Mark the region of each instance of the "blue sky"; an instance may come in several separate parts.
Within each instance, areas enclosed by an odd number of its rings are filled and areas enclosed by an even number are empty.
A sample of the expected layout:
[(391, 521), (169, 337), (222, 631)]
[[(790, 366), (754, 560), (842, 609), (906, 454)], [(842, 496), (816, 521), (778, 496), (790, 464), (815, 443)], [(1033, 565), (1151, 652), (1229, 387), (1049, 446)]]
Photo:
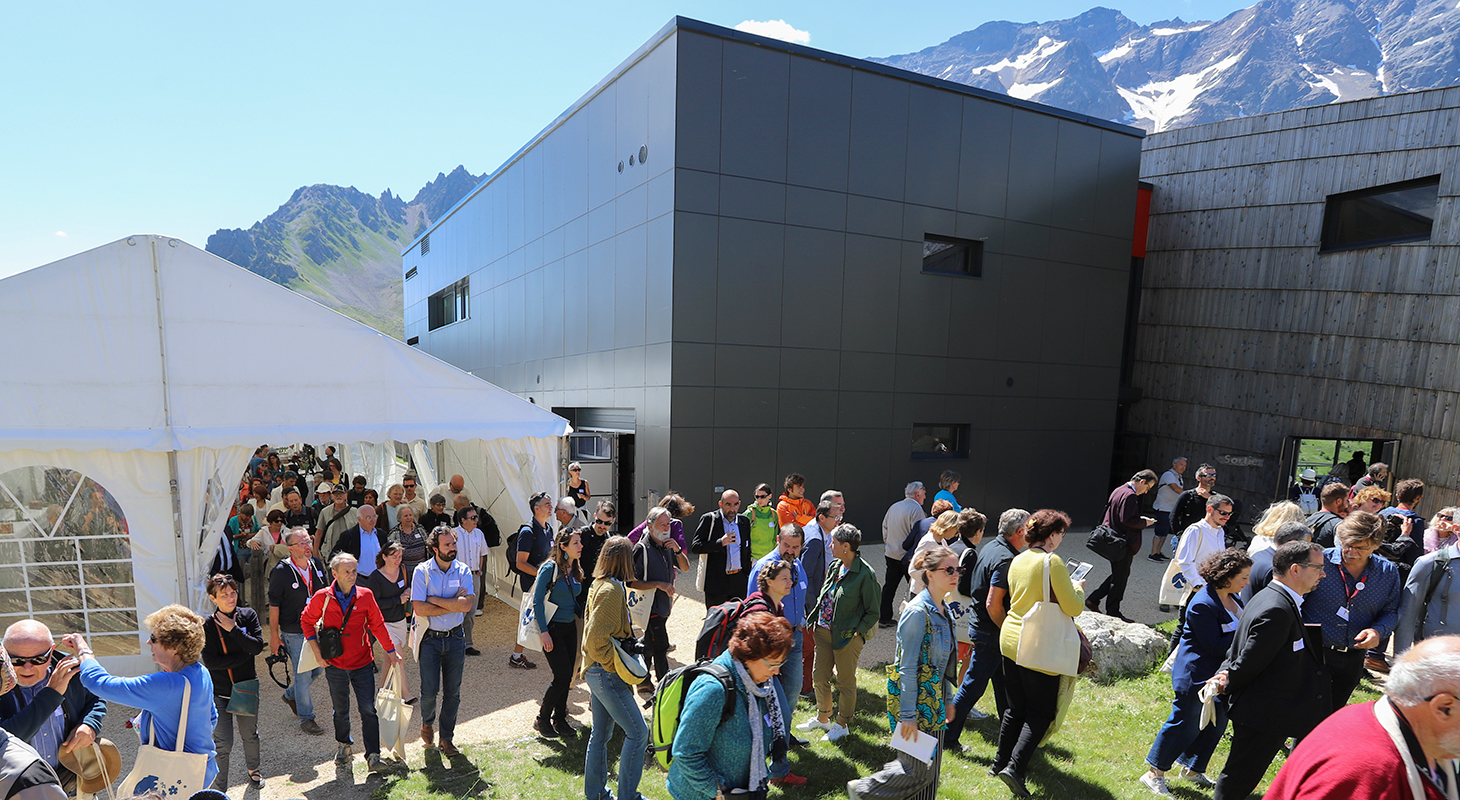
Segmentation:
[[(280, 206), (301, 184), (348, 184), (375, 195), (388, 188), (409, 198), (438, 173), (462, 164), (476, 174), (491, 171), (677, 14), (731, 27), (748, 20), (779, 20), (808, 35), (810, 46), (852, 56), (882, 56), (919, 50), (992, 20), (1041, 21), (1071, 17), (1097, 4), (1088, 0), (1027, 0), (1021, 3), (727, 2), (645, 0), (634, 4), (591, 2), (484, 3), (459, 2), (387, 3), (11, 3), (0, 61), (0, 267), (0, 278), (136, 233), (168, 233), (200, 246), (219, 227), (248, 227)], [(1141, 24), (1169, 18), (1216, 19), (1251, 4), (1252, 0), (1137, 0), (1110, 4)]]

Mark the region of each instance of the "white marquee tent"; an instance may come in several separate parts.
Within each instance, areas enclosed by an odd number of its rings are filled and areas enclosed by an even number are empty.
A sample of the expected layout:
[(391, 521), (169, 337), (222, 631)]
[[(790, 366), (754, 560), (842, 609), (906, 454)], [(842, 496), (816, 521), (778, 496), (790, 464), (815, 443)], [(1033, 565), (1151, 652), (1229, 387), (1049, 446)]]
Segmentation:
[(559, 485), (560, 438), (569, 431), (565, 419), (178, 239), (139, 234), (0, 281), (0, 335), (10, 348), (0, 381), (0, 627), (25, 616), (43, 619), (57, 632), (84, 631), (113, 670), (147, 671), (140, 620), (167, 602), (203, 606), (201, 587), (246, 463), (259, 443), (409, 443), (419, 459), (430, 442), (450, 448), (452, 464), (480, 461), (480, 476), (491, 475), (492, 511), (504, 529), (528, 516), (527, 496)]

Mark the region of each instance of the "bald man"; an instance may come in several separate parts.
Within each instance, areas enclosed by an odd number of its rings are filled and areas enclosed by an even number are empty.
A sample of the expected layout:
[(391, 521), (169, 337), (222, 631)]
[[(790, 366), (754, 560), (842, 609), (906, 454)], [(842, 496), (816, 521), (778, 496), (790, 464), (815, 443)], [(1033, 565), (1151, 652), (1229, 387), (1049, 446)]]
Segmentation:
[(441, 495), (445, 497), (448, 508), (455, 508), (455, 504), (456, 496), (464, 492), (464, 477), (458, 474), (452, 475), (448, 482), (439, 485), (430, 493), (433, 495)]
[(753, 564), (750, 554), (750, 542), (751, 520), (740, 513), (741, 501), (736, 490), (725, 490), (721, 497), (718, 509), (702, 515), (692, 540), (690, 549), (692, 553), (708, 555), (704, 585), (706, 607), (718, 605), (744, 595), (748, 571)]
[(357, 523), (345, 531), (340, 537), (331, 554), (331, 558), (336, 554), (343, 552), (354, 556), (358, 562), (358, 575), (363, 578), (372, 573), (376, 567), (376, 556), (388, 542), (388, 532), (378, 522), (378, 513), (374, 507), (365, 505), (357, 510)]
[(63, 787), (69, 792), (74, 790), (78, 777), (60, 764), (60, 754), (91, 745), (96, 739), (107, 711), (106, 703), (83, 686), (81, 680), (73, 680), (79, 668), (77, 660), (55, 650), (50, 629), (36, 620), (23, 620), (10, 625), (4, 635), (4, 646), (14, 666), (17, 678), (17, 687), (0, 698), (0, 727), (31, 745), (44, 761), (54, 769)]
[(1387, 679), (1384, 696), (1376, 702), (1349, 705), (1331, 715), (1300, 742), (1278, 774), (1265, 798), (1308, 798), (1361, 797), (1370, 800), (1408, 800), (1422, 798), (1441, 800), (1455, 796), (1456, 776), (1455, 759), (1460, 758), (1460, 636), (1438, 636), (1420, 642), (1401, 656)]

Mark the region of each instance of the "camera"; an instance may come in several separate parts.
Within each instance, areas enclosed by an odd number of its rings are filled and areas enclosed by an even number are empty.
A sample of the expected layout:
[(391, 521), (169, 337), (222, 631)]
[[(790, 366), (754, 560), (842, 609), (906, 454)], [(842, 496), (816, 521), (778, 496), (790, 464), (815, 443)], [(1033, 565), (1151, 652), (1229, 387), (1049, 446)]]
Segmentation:
[(275, 664), (287, 664), (289, 659), (287, 653), (281, 652), (277, 654), (267, 656), (265, 660), (267, 665), (271, 666)]

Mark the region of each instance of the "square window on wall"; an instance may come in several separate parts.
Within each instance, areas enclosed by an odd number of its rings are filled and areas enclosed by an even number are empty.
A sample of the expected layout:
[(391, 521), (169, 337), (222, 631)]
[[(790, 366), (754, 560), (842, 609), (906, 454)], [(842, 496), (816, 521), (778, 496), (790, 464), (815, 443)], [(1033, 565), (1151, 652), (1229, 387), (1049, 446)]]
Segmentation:
[(932, 234), (925, 234), (923, 246), (922, 273), (967, 277), (981, 278), (984, 243), (982, 240), (972, 240)]
[(915, 461), (964, 460), (969, 459), (970, 424), (954, 423), (914, 423), (912, 427), (911, 448), (911, 459)]

